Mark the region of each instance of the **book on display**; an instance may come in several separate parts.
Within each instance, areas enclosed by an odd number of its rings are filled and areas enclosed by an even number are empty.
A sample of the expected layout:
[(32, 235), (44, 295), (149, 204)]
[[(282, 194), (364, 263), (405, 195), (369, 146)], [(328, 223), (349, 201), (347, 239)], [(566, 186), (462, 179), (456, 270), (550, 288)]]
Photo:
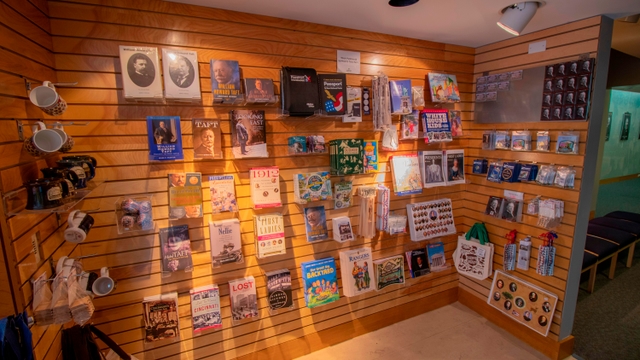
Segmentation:
[(229, 282), (229, 295), (230, 299), (232, 320), (235, 322), (247, 319), (256, 318), (259, 316), (257, 300), (257, 296), (255, 284), (255, 280), (253, 276), (250, 276), (230, 281)]
[(226, 264), (235, 263), (240, 263), (244, 261), (242, 250), (241, 241), (240, 224), (239, 220), (234, 218), (220, 221), (213, 221), (209, 223), (210, 237), (210, 242), (212, 262), (213, 266), (216, 267)]
[(331, 303), (340, 299), (337, 277), (337, 271), (334, 258), (330, 257), (324, 259), (308, 261), (301, 264), (302, 277), (304, 285), (304, 296), (307, 308), (313, 308)]
[(233, 175), (218, 175), (218, 176), (209, 176), (210, 190), (210, 200), (213, 214), (224, 212), (234, 212), (238, 211), (238, 206), (235, 194), (234, 177)]
[(266, 167), (250, 168), (250, 177), (251, 197), (254, 209), (257, 209), (282, 206), (280, 192), (279, 169), (276, 165), (271, 167)]
[(349, 297), (356, 296), (375, 289), (375, 284), (371, 284), (374, 278), (374, 267), (371, 250), (368, 246), (363, 248), (350, 250), (340, 252), (341, 275), (343, 282), (343, 291), (345, 296)]
[(404, 266), (404, 259), (402, 255), (394, 256), (382, 259), (374, 260), (376, 287), (377, 290), (381, 290), (392, 285), (405, 285)]
[(174, 220), (186, 218), (202, 218), (203, 214), (202, 195), (202, 186), (201, 173), (168, 173), (169, 197), (169, 219)]
[(144, 298), (142, 303), (143, 307), (143, 314), (145, 329), (145, 342), (149, 343), (165, 339), (178, 339), (180, 336), (180, 332), (178, 310), (178, 296), (177, 292), (163, 294)]
[(395, 155), (390, 158), (394, 191), (396, 195), (401, 196), (418, 194), (422, 193), (422, 184), (418, 156), (417, 154), (409, 154), (407, 155)]
[(199, 333), (206, 330), (222, 328), (222, 319), (220, 311), (220, 307), (219, 288), (216, 284), (195, 288), (190, 290), (191, 305), (192, 313), (192, 324), (194, 333)]
[(294, 188), (294, 201), (301, 204), (305, 204), (310, 202), (328, 200), (332, 199), (332, 190), (329, 171), (323, 172), (306, 173), (298, 174), (294, 174), (293, 180)]
[(293, 302), (291, 284), (291, 273), (289, 269), (281, 269), (279, 270), (272, 271), (264, 273), (266, 277), (267, 297), (268, 305), (270, 311), (276, 311), (281, 309), (292, 308), (293, 306)]
[(276, 255), (286, 254), (286, 249), (284, 227), (284, 222), (282, 214), (276, 213), (272, 214), (263, 214), (254, 216), (254, 228), (256, 239), (256, 256), (259, 258), (263, 258)]

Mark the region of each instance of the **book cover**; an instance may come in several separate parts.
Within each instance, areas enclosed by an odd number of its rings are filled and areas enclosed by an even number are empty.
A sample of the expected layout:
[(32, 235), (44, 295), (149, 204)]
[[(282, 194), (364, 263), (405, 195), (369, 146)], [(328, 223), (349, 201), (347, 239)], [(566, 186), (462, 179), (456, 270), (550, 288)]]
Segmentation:
[(210, 329), (217, 329), (222, 328), (222, 319), (220, 311), (220, 306), (219, 289), (217, 284), (195, 288), (190, 290), (193, 332), (198, 333)]
[(402, 140), (411, 139), (419, 139), (419, 110), (413, 110), (411, 114), (406, 114), (402, 116), (402, 127), (400, 139)]
[(293, 155), (296, 154), (302, 154), (307, 153), (307, 141), (306, 137), (302, 136), (293, 136), (288, 138), (288, 153)]
[(391, 285), (401, 284), (405, 284), (404, 267), (404, 259), (402, 255), (398, 255), (374, 261), (376, 285), (377, 290), (381, 290)]
[(335, 184), (334, 199), (334, 209), (339, 209), (346, 208), (350, 207), (351, 203), (352, 195), (352, 188), (353, 186), (351, 181), (342, 181)]
[(257, 209), (282, 206), (280, 191), (279, 169), (276, 165), (271, 167), (266, 167), (252, 168), (250, 171), (250, 176), (251, 198), (253, 203), (253, 207)]
[(389, 82), (391, 103), (391, 114), (410, 114), (412, 111), (411, 82), (411, 80), (390, 80)]
[(287, 308), (291, 308), (293, 304), (291, 284), (291, 274), (289, 269), (282, 269), (264, 273), (266, 274), (267, 299), (270, 310), (277, 310)]
[(334, 258), (327, 258), (323, 259), (305, 262), (301, 264), (302, 276), (304, 283), (304, 295), (307, 308), (313, 308), (327, 304), (339, 300), (339, 291), (337, 277), (336, 266)]
[(343, 291), (346, 297), (356, 296), (374, 290), (374, 286), (371, 282), (374, 277), (373, 261), (372, 257), (371, 248), (365, 246), (364, 248), (349, 250), (340, 252), (341, 269), (341, 273), (343, 284)]
[(315, 110), (324, 108), (319, 103), (319, 92), (318, 77), (315, 69), (309, 68), (304, 68), (282, 67), (281, 74), (281, 102), (283, 111), (289, 112), (290, 116), (307, 116), (314, 115)]
[(461, 184), (465, 184), (464, 165), (464, 150), (446, 150), (445, 153), (446, 159), (446, 163), (447, 185)]
[(169, 193), (169, 219), (173, 220), (185, 218), (200, 218), (203, 216), (202, 195), (202, 190), (201, 173), (168, 173)]
[(331, 169), (331, 175), (339, 175), (364, 174), (364, 143), (363, 139), (340, 139), (330, 141)]
[(429, 85), (431, 93), (431, 102), (460, 102), (460, 95), (458, 87), (457, 79), (455, 75), (433, 73), (429, 73), (428, 76)]
[(446, 260), (444, 250), (444, 244), (441, 242), (431, 243), (427, 244), (427, 252), (428, 256), (429, 264), (431, 271), (440, 271), (446, 269)]
[(311, 242), (321, 240), (325, 240), (329, 238), (328, 233), (328, 229), (326, 219), (326, 215), (324, 206), (316, 206), (314, 207), (309, 207), (304, 209), (306, 232), (307, 237), (307, 241)]
[(411, 250), (411, 274), (414, 278), (429, 274), (430, 270), (428, 264), (426, 249), (418, 249), (414, 250)]
[(345, 115), (346, 99), (345, 95), (346, 91), (346, 74), (320, 74), (318, 77), (319, 92), (321, 101), (321, 108), (325, 111), (327, 115)]
[(163, 97), (162, 85), (157, 48), (153, 47), (146, 47), (126, 46), (120, 45), (119, 50), (125, 99), (133, 100), (136, 99), (151, 99), (155, 101), (162, 101)]
[(444, 142), (452, 141), (452, 136), (450, 124), (448, 117), (448, 110), (444, 109), (425, 109), (420, 112), (423, 126), (425, 143)]
[(449, 115), (451, 132), (453, 137), (458, 137), (463, 136), (463, 130), (461, 116), (461, 111), (457, 110), (450, 110)]
[(215, 266), (218, 266), (231, 263), (243, 263), (243, 258), (240, 228), (240, 224), (239, 220), (234, 218), (226, 220), (211, 222), (209, 223), (210, 237), (210, 242), (212, 262)]
[(188, 225), (180, 225), (166, 228), (161, 228), (159, 231), (161, 247), (161, 251), (163, 272), (174, 272), (181, 270), (191, 271), (193, 267), (191, 252), (189, 232)]
[(488, 201), (487, 206), (485, 212), (485, 214), (496, 218), (500, 217), (502, 206), (504, 199), (497, 197), (491, 196)]
[(192, 137), (194, 152), (194, 159), (223, 159), (222, 144), (222, 137), (220, 129), (220, 123), (218, 120), (192, 119)]
[(263, 214), (263, 215), (254, 215), (254, 228), (256, 240), (256, 253), (258, 258), (263, 258), (276, 255), (286, 254), (286, 250), (284, 226), (284, 222), (282, 214)]
[(178, 294), (175, 292), (149, 297), (145, 297), (142, 303), (143, 307), (143, 314), (145, 326), (145, 342), (149, 343), (165, 339), (180, 338), (179, 327), (178, 304)]
[(247, 277), (229, 281), (230, 301), (233, 321), (239, 321), (245, 319), (258, 317), (257, 292), (256, 294), (255, 280), (253, 276), (249, 276)]
[(180, 123), (180, 116), (147, 116), (148, 146), (149, 144), (149, 161), (161, 161), (180, 160), (184, 159)]
[(212, 209), (212, 213), (229, 212), (234, 212), (238, 211), (238, 206), (235, 194), (234, 177), (233, 175), (219, 175), (217, 176), (209, 176), (210, 194), (210, 200)]
[(341, 217), (336, 217), (332, 219), (332, 224), (334, 239), (339, 242), (343, 242), (350, 241), (355, 239), (352, 228), (350, 218), (347, 216), (339, 216)]
[(397, 155), (390, 158), (392, 172), (392, 176), (394, 189), (394, 193), (399, 196), (418, 194), (422, 193), (422, 187), (419, 164), (417, 153), (407, 155)]
[(268, 157), (266, 138), (265, 111), (261, 110), (232, 110), (230, 113), (230, 120), (232, 147), (232, 152), (235, 158)]
[(365, 173), (379, 172), (378, 155), (378, 141), (374, 140), (364, 140), (364, 163)]
[(423, 151), (419, 152), (420, 162), (420, 168), (424, 187), (428, 188), (446, 185), (446, 179), (444, 173), (443, 152), (439, 150), (437, 151)]
[(165, 90), (165, 97), (169, 100), (194, 100), (199, 101), (201, 97), (199, 70), (197, 56), (197, 52), (185, 50), (162, 49), (163, 66)]
[(266, 78), (245, 78), (244, 82), (245, 86), (246, 100), (252, 103), (274, 103), (278, 100), (275, 94), (273, 80)]
[(343, 123), (362, 122), (362, 89), (359, 87), (355, 87), (347, 86), (347, 107), (345, 115), (343, 117)]
[(294, 184), (294, 201), (301, 204), (305, 204), (310, 202), (328, 200), (332, 199), (332, 190), (329, 172), (325, 171), (326, 172), (320, 172), (295, 174), (293, 178)]
[(240, 84), (240, 74), (238, 61), (230, 60), (211, 59), (210, 64), (211, 82), (213, 98), (213, 103), (233, 103), (242, 99), (242, 94)]

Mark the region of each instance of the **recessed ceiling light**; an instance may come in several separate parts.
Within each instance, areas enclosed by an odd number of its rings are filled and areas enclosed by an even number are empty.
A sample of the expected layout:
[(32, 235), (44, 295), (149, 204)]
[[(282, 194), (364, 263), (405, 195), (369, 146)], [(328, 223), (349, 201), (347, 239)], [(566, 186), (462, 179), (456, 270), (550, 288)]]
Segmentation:
[(513, 35), (518, 36), (534, 16), (538, 8), (544, 5), (544, 2), (534, 1), (528, 1), (526, 2), (522, 2), (511, 5), (501, 10), (502, 16), (500, 20), (496, 23), (499, 27)]
[(418, 2), (420, 0), (389, 0), (388, 4), (393, 7), (404, 7), (412, 5)]

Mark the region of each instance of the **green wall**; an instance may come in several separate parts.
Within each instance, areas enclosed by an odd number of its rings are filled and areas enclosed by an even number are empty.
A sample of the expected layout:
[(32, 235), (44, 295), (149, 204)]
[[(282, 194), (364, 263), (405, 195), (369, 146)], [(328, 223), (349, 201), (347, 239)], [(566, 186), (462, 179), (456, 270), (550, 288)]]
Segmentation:
[[(600, 180), (605, 179), (618, 177), (640, 173), (640, 141), (639, 137), (640, 129), (640, 93), (616, 90), (612, 90), (611, 93), (609, 110), (612, 114), (612, 120), (609, 140), (605, 141), (600, 176)], [(629, 135), (629, 139), (624, 141), (620, 140), (622, 128), (623, 116), (625, 112), (631, 113), (631, 123)]]

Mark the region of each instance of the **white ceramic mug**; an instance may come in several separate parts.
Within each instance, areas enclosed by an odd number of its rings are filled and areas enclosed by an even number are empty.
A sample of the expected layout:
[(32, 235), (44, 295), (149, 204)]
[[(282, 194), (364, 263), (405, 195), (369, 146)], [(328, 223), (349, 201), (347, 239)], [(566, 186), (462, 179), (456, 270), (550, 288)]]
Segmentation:
[(56, 90), (54, 85), (49, 81), (44, 81), (42, 86), (39, 86), (33, 89), (29, 95), (30, 101), (35, 105), (41, 108), (46, 113), (52, 116), (62, 115), (66, 111), (67, 105), (66, 101), (60, 97)]
[(32, 126), (33, 135), (29, 138), (25, 140), (24, 145), (25, 149), (33, 156), (43, 156), (49, 153), (55, 152), (61, 149), (64, 144), (63, 139), (58, 132), (52, 129), (47, 129), (45, 124), (42, 122), (37, 122), (36, 125)]
[(100, 277), (93, 282), (92, 289), (93, 293), (98, 296), (103, 296), (107, 295), (113, 291), (115, 287), (116, 283), (113, 279), (109, 277), (109, 271), (107, 267), (102, 267), (100, 273)]
[(73, 147), (75, 143), (73, 138), (67, 134), (64, 130), (63, 125), (59, 123), (55, 123), (52, 130), (56, 132), (60, 135), (63, 140), (63, 144), (59, 150), (61, 152), (69, 152)]

